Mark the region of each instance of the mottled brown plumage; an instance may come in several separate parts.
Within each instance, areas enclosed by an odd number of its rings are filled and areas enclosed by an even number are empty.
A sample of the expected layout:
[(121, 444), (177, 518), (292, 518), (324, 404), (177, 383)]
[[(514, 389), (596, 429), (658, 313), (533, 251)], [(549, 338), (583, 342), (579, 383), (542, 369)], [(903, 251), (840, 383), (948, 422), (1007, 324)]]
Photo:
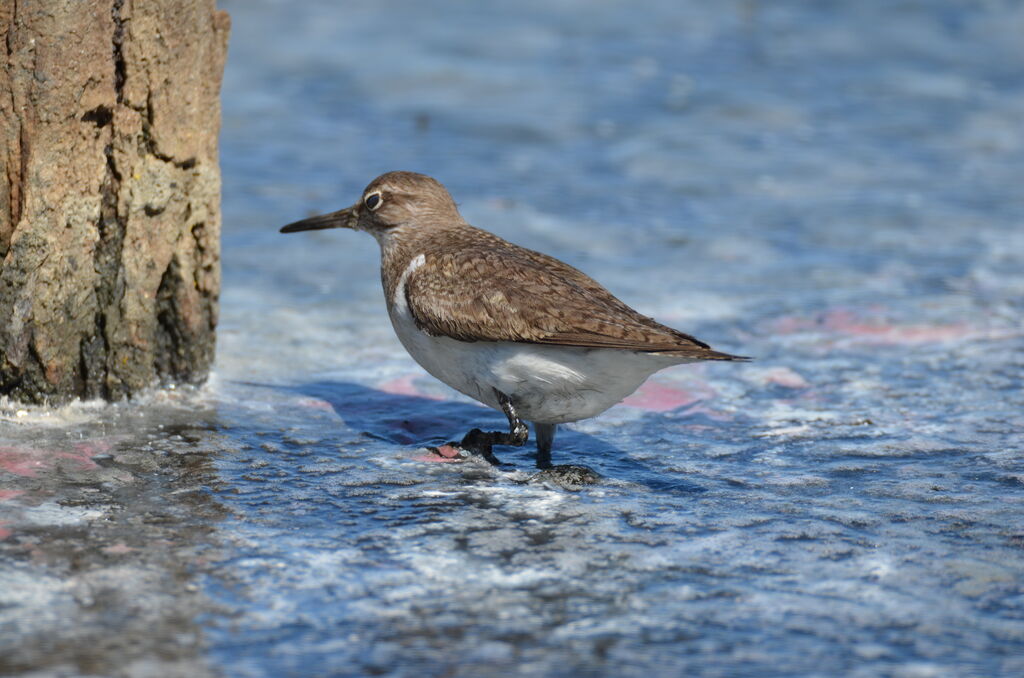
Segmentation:
[(690, 336), (663, 325), (631, 309), (584, 273), (551, 257), (517, 246), (467, 224), (453, 225), (446, 234), (444, 250), (426, 249), (429, 264), (416, 269), (406, 281), (406, 299), (419, 326), (430, 334), (446, 336), (463, 341), (508, 341), (666, 353), (697, 359), (732, 359)]

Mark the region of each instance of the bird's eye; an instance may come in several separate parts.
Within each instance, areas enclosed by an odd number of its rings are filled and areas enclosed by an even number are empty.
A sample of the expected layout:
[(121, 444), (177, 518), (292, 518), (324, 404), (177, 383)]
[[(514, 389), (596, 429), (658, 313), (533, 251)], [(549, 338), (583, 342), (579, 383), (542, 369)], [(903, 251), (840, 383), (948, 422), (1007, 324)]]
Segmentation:
[(364, 203), (367, 208), (372, 211), (376, 210), (382, 203), (382, 198), (380, 192), (375, 192), (368, 195), (364, 198)]

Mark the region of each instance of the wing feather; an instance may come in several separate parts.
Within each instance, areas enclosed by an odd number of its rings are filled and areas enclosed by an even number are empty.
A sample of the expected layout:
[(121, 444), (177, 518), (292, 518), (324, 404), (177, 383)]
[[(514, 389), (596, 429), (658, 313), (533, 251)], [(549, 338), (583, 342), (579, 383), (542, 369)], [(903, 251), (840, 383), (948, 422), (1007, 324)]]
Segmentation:
[(489, 234), (477, 232), (488, 237), (481, 247), (467, 247), (432, 255), (432, 265), (416, 268), (406, 281), (406, 301), (418, 326), (430, 335), (445, 336), (462, 341), (506, 341), (593, 348), (604, 348), (663, 353), (683, 358), (722, 360), (743, 359), (712, 350), (708, 345), (688, 335), (661, 324), (633, 310), (584, 273), (554, 258), (514, 245)]

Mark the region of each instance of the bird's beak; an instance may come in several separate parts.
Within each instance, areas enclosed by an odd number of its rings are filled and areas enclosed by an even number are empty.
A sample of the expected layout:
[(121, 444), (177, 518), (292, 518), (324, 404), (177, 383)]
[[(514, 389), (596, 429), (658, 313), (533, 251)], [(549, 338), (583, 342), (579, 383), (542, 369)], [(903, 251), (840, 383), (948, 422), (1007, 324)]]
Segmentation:
[(279, 229), (281, 233), (290, 233), (302, 231), (338, 228), (354, 228), (359, 218), (358, 204), (351, 207), (294, 222)]

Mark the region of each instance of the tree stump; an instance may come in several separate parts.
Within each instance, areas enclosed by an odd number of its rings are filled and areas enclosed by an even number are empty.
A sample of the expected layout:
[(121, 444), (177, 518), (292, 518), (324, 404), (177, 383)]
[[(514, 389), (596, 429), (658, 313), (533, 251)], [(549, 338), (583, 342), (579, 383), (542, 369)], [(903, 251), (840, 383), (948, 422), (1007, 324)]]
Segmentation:
[(75, 397), (121, 399), (155, 383), (199, 383), (206, 377), (213, 358), (219, 287), (220, 178), (218, 162), (219, 96), (230, 23), (228, 14), (216, 10), (215, 0), (4, 0), (0, 5), (0, 43), (6, 46), (7, 65), (0, 82), (0, 392), (22, 402), (59, 403)]

